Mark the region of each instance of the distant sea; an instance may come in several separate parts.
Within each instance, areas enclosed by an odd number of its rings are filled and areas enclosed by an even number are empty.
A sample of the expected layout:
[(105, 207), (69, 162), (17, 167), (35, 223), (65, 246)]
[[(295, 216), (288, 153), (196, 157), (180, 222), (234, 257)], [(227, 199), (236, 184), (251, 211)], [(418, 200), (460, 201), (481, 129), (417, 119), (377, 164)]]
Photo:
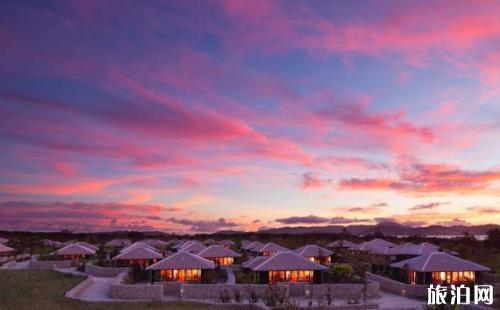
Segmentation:
[[(451, 239), (463, 237), (463, 235), (425, 235), (426, 238), (430, 238), (447, 239)], [(483, 241), (487, 239), (487, 235), (475, 235), (476, 240)], [(398, 235), (395, 237), (400, 238), (406, 238), (411, 236), (409, 235)]]

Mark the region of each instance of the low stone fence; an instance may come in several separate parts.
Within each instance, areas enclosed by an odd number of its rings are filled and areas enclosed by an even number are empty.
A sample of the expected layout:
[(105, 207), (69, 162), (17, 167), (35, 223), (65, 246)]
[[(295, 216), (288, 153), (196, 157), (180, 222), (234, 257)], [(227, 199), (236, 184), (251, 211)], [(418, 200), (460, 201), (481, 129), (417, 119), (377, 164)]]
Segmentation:
[(87, 277), (87, 278), (76, 286), (71, 289), (65, 293), (65, 297), (73, 298), (77, 298), (83, 291), (91, 285), (93, 284), (93, 281), (91, 277)]
[(159, 300), (164, 296), (163, 291), (164, 289), (162, 285), (153, 284), (131, 285), (124, 284), (122, 283), (125, 278), (128, 274), (128, 270), (119, 274), (113, 284), (111, 284), (109, 293), (111, 299), (144, 300)]
[(427, 298), (427, 290), (428, 286), (424, 285), (420, 285), (408, 284), (393, 280), (386, 277), (370, 273), (367, 273), (366, 276), (368, 280), (374, 281), (379, 283), (380, 289), (386, 291), (400, 295), (415, 298)]
[(142, 300), (158, 300), (162, 299), (163, 295), (163, 285), (132, 285), (120, 284), (110, 285), (110, 298), (115, 299), (122, 299), (135, 300), (133, 299)]
[(32, 269), (45, 269), (64, 268), (70, 268), (72, 265), (72, 261), (68, 260), (58, 261), (52, 261), (48, 260), (46, 261), (30, 261), (29, 264), (29, 268)]
[[(252, 292), (256, 294), (261, 298), (265, 295), (269, 285), (265, 284), (191, 284), (169, 283), (157, 283), (163, 285), (164, 294), (179, 297), (191, 299), (215, 299), (220, 298), (221, 292), (226, 291), (233, 296), (237, 290), (241, 297), (246, 299)], [(276, 284), (274, 286), (286, 291), (286, 295), (292, 297), (327, 296), (329, 287), (333, 298), (341, 298), (346, 299), (351, 298), (358, 299), (362, 298), (364, 288), (363, 284), (318, 284), (312, 285), (295, 283), (293, 284)], [(379, 284), (376, 282), (368, 282), (366, 289), (366, 298), (373, 298), (379, 296)]]
[(85, 273), (97, 277), (115, 277), (122, 273), (122, 272), (130, 270), (129, 269), (129, 267), (104, 267), (98, 266), (88, 263), (85, 266)]

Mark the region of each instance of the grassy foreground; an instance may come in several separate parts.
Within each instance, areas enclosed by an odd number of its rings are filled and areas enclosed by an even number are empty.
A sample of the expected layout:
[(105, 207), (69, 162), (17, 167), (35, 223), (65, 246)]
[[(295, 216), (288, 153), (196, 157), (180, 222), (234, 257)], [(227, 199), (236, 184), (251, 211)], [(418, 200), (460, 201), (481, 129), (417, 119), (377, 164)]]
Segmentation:
[(71, 299), (64, 297), (65, 292), (73, 287), (83, 280), (84, 278), (65, 275), (52, 271), (33, 271), (29, 270), (23, 271), (19, 270), (13, 271), (2, 270), (0, 273), (0, 309), (5, 310), (44, 310), (93, 309), (97, 310), (104, 309), (111, 310), (118, 309), (122, 310), (161, 309), (178, 309), (182, 310), (193, 309), (227, 309), (231, 310), (242, 309), (248, 309), (248, 307), (230, 306), (213, 306), (197, 303), (171, 302), (167, 303), (159, 302), (144, 303), (132, 302), (117, 302), (103, 303), (85, 302)]

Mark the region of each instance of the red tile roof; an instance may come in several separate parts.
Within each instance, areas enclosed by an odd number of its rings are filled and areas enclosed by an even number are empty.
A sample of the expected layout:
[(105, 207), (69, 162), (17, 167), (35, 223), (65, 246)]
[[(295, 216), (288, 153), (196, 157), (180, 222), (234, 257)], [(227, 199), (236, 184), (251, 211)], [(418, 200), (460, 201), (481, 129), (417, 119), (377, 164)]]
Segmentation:
[(279, 252), (273, 255), (268, 257), (259, 264), (251, 268), (254, 271), (273, 271), (296, 270), (326, 270), (325, 266), (318, 264), (296, 254), (290, 251), (288, 252)]
[(242, 249), (243, 249), (248, 246), (248, 245), (252, 243), (252, 241), (248, 240), (242, 240), (240, 243)]
[(77, 242), (74, 244), (77, 244), (81, 245), (85, 247), (93, 250), (96, 251), (100, 248), (96, 246), (86, 242)]
[(358, 245), (354, 243), (346, 240), (337, 240), (335, 241), (330, 243), (326, 245), (326, 247), (333, 248), (348, 248)]
[(225, 248), (220, 245), (212, 245), (198, 253), (197, 254), (198, 256), (206, 258), (210, 258), (229, 257), (240, 257), (242, 256), (238, 253), (230, 249)]
[(252, 249), (253, 252), (261, 253), (266, 252), (275, 252), (290, 251), (290, 250), (284, 247), (272, 242), (270, 242), (260, 247), (257, 247)]
[(5, 246), (1, 244), (0, 245), (0, 253), (4, 253), (15, 252), (16, 250), (10, 247)]
[(427, 254), (392, 264), (390, 266), (395, 268), (404, 269), (408, 269), (420, 272), (463, 271), (486, 271), (490, 270), (489, 268), (464, 259), (442, 252), (433, 252)]
[(105, 244), (106, 247), (125, 247), (131, 245), (132, 243), (130, 240), (126, 239), (113, 239)]
[(213, 245), (217, 243), (217, 241), (213, 239), (207, 239), (203, 241), (203, 244), (209, 246), (209, 245)]
[(206, 246), (200, 243), (193, 242), (179, 249), (179, 252), (188, 252), (197, 254), (198, 253), (207, 248)]
[(120, 260), (141, 259), (160, 259), (164, 257), (159, 253), (157, 252), (156, 251), (144, 246), (136, 246), (114, 257), (113, 260)]
[(248, 244), (243, 248), (246, 250), (254, 250), (255, 248), (259, 248), (263, 246), (264, 244), (258, 241), (253, 241), (255, 242), (252, 242)]
[(60, 255), (93, 255), (95, 254), (95, 250), (86, 247), (80, 244), (71, 244), (64, 247), (54, 252), (55, 254)]
[(326, 257), (331, 256), (333, 252), (325, 248), (321, 247), (317, 245), (307, 245), (300, 248), (294, 250), (294, 253), (298, 254), (299, 256), (306, 257)]
[(233, 241), (228, 239), (225, 239), (219, 242), (219, 244), (223, 246), (225, 245), (228, 246), (233, 246), (235, 245), (235, 241), (234, 243)]
[(270, 257), (264, 256), (256, 256), (258, 257), (253, 257), (246, 261), (241, 264), (242, 267), (251, 269), (259, 265), (264, 261), (268, 259)]
[(154, 270), (193, 269), (214, 269), (216, 264), (211, 261), (191, 253), (187, 252), (180, 252), (172, 255), (146, 268), (148, 270)]
[(141, 242), (136, 242), (128, 246), (121, 249), (120, 252), (121, 253), (123, 253), (133, 248), (138, 247), (144, 247), (154, 251), (156, 251), (157, 250), (153, 247), (145, 243)]

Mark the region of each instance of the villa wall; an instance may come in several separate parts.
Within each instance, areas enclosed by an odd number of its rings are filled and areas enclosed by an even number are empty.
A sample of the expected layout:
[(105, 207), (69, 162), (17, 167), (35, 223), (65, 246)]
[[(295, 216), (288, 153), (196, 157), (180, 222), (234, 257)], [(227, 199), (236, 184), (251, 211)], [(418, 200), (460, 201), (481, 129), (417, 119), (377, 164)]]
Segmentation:
[(115, 299), (125, 299), (132, 300), (130, 299), (147, 300), (160, 300), (163, 296), (163, 285), (133, 285), (119, 284), (115, 284), (110, 286), (110, 298)]
[(98, 266), (88, 263), (85, 266), (85, 273), (86, 273), (93, 276), (100, 277), (115, 277), (119, 275), (121, 273), (129, 270), (129, 267), (104, 267)]
[(70, 268), (72, 262), (69, 260), (64, 260), (60, 261), (30, 261), (29, 264), (29, 268), (32, 269), (44, 269), (65, 268)]
[(160, 300), (163, 296), (163, 286), (154, 284), (155, 285), (145, 284), (133, 285), (123, 284), (124, 279), (128, 275), (128, 271), (124, 271), (118, 275), (113, 282), (110, 287), (109, 296), (113, 299), (123, 299), (132, 300), (136, 299), (141, 300)]
[[(254, 292), (262, 298), (265, 294), (269, 286), (266, 284), (190, 284), (168, 283), (157, 283), (163, 285), (165, 295), (178, 296), (191, 299), (218, 299), (224, 290), (234, 296), (235, 292), (239, 291), (242, 298), (247, 298), (251, 292)], [(363, 284), (318, 284), (314, 285), (302, 284), (276, 284), (275, 286), (286, 290), (286, 294), (291, 297), (301, 297), (313, 295), (313, 297), (322, 296), (326, 295), (330, 286), (333, 298), (362, 298)], [(379, 297), (379, 284), (376, 282), (371, 282), (367, 284), (366, 298)]]
[(380, 286), (380, 289), (386, 291), (400, 295), (415, 298), (427, 298), (427, 290), (428, 286), (424, 285), (418, 285), (408, 284), (393, 280), (386, 277), (370, 273), (365, 274), (369, 280), (378, 282)]

